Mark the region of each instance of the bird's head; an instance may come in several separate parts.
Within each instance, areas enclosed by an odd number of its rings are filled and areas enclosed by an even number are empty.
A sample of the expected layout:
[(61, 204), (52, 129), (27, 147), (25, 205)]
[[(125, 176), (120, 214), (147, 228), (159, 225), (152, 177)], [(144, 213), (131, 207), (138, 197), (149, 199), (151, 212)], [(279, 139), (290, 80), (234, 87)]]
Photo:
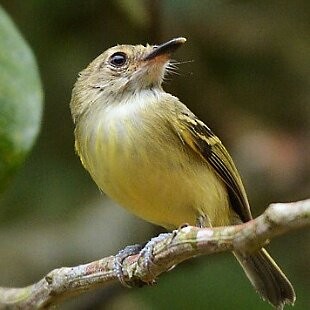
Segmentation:
[(124, 100), (127, 96), (145, 89), (160, 88), (171, 58), (171, 54), (187, 41), (184, 37), (178, 37), (160, 45), (118, 45), (110, 48), (104, 52), (89, 64), (87, 68), (80, 73), (72, 94), (71, 104), (70, 104), (73, 117), (82, 113), (88, 105), (101, 98), (101, 101), (109, 101), (109, 98)]

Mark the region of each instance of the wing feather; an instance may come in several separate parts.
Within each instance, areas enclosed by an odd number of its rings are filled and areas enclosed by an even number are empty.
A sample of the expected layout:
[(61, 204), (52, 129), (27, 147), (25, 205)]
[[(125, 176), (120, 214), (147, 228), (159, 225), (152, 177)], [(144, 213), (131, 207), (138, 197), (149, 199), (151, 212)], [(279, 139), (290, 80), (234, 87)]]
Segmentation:
[(205, 124), (192, 114), (181, 112), (178, 116), (179, 126), (179, 130), (178, 134), (184, 142), (188, 145), (197, 153), (198, 153), (203, 160), (209, 163), (214, 170), (227, 186), (230, 202), (232, 207), (243, 222), (249, 221), (252, 217), (246, 193), (238, 171), (230, 155), (219, 139)]

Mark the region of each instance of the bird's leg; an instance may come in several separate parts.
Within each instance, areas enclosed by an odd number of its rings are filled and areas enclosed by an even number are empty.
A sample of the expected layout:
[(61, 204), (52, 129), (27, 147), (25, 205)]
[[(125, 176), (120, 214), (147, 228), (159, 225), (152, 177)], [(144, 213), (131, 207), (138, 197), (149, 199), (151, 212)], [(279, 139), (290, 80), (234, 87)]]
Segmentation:
[(140, 253), (140, 256), (143, 257), (144, 265), (144, 266), (148, 271), (153, 261), (154, 256), (153, 254), (153, 250), (155, 245), (165, 239), (169, 237), (173, 237), (172, 238), (176, 235), (172, 232), (168, 232), (170, 233), (162, 233), (156, 237), (152, 238), (143, 248)]
[[(140, 287), (148, 283), (142, 281), (137, 279), (133, 279), (125, 280), (125, 277), (122, 266), (124, 260), (128, 257), (134, 255), (139, 254), (142, 259), (143, 263), (143, 267), (149, 270), (154, 258), (153, 253), (154, 246), (159, 242), (169, 237), (174, 237), (176, 233), (173, 232), (169, 233), (163, 233), (153, 238), (143, 246), (139, 245), (139, 244), (128, 246), (124, 249), (118, 252), (119, 253), (115, 256), (114, 263), (114, 271), (121, 284), (127, 287), (131, 287), (136, 286)], [(154, 281), (149, 284), (155, 283)]]
[(200, 228), (211, 227), (212, 227), (211, 221), (210, 220), (208, 216), (209, 215), (204, 214), (200, 214), (197, 218), (196, 221), (196, 226)]
[(131, 245), (126, 247), (118, 252), (114, 259), (114, 271), (118, 279), (123, 286), (131, 288), (131, 287), (136, 286), (142, 286), (143, 281), (126, 281), (122, 267), (123, 267), (123, 262), (127, 257), (138, 254), (141, 250), (143, 247), (143, 245), (137, 244), (133, 245)]
[[(118, 252), (114, 260), (114, 270), (121, 284), (125, 286), (125, 287), (142, 286), (146, 284), (145, 282), (135, 279), (127, 281), (125, 278), (122, 266), (123, 261), (128, 257), (134, 255), (139, 254), (143, 260), (144, 266), (147, 270), (149, 270), (154, 258), (153, 251), (156, 244), (169, 237), (173, 239), (177, 231), (167, 233), (163, 233), (153, 238), (148, 242), (144, 245), (135, 244), (135, 245), (128, 246), (124, 249)], [(196, 220), (196, 226), (201, 228), (208, 227), (212, 227), (210, 220), (208, 216), (204, 214), (200, 214)], [(178, 230), (188, 226), (188, 224), (182, 224)]]

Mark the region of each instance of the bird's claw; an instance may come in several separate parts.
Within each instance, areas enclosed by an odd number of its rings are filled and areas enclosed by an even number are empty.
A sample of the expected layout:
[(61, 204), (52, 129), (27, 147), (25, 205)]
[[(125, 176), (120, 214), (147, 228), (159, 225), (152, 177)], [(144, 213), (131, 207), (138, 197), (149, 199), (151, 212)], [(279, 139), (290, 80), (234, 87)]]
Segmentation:
[[(170, 236), (174, 237), (174, 233), (163, 233), (158, 236), (151, 239), (144, 247), (138, 244), (128, 246), (124, 249), (118, 252), (119, 253), (115, 256), (114, 263), (114, 271), (118, 279), (123, 286), (130, 288), (134, 286), (138, 286), (141, 287), (147, 283), (143, 281), (138, 279), (125, 280), (125, 276), (123, 270), (123, 263), (126, 258), (130, 256), (135, 255), (139, 253), (140, 257), (139, 259), (142, 259), (144, 268), (149, 271), (152, 264), (154, 264), (153, 259), (154, 261), (154, 253), (153, 255), (154, 246), (159, 242), (165, 239)], [(152, 284), (155, 282), (154, 280), (147, 284)]]
[(131, 281), (125, 280), (125, 276), (123, 270), (123, 263), (126, 258), (130, 256), (138, 254), (141, 251), (142, 247), (140, 244), (134, 244), (136, 245), (131, 245), (126, 247), (118, 252), (114, 259), (114, 271), (120, 283), (124, 286), (130, 288), (134, 286), (141, 286), (141, 283), (137, 283), (137, 281)]

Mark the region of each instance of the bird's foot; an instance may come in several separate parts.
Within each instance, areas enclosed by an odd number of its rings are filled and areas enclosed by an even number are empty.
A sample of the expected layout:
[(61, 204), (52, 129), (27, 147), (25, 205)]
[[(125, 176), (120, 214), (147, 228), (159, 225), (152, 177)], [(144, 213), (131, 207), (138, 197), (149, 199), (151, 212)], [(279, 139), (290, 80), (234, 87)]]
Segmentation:
[(139, 254), (141, 259), (143, 263), (142, 267), (149, 271), (152, 264), (154, 264), (154, 256), (153, 252), (155, 245), (168, 237), (174, 237), (176, 233), (172, 232), (173, 233), (163, 233), (151, 239), (144, 247), (138, 244), (129, 246), (122, 250), (115, 256), (114, 263), (114, 270), (118, 279), (119, 279), (120, 283), (126, 287), (131, 287), (136, 286), (140, 287), (147, 284), (152, 284), (156, 282), (153, 280), (148, 283), (138, 279), (125, 280), (125, 276), (123, 270), (123, 263), (126, 258), (133, 255)]
[(136, 286), (142, 286), (142, 281), (133, 280), (127, 281), (129, 280), (125, 280), (125, 276), (123, 270), (123, 263), (126, 258), (130, 256), (135, 255), (139, 253), (143, 247), (143, 246), (139, 244), (134, 244), (136, 245), (131, 245), (126, 247), (118, 252), (114, 259), (114, 271), (120, 283), (124, 286), (130, 288)]
[(153, 252), (155, 245), (170, 236), (174, 237), (174, 233), (173, 232), (171, 233), (162, 233), (156, 237), (153, 238), (148, 242), (146, 244), (143, 248), (140, 253), (140, 255), (143, 259), (144, 264), (142, 266), (148, 270), (150, 270), (150, 266), (155, 263), (153, 262), (154, 258)]

